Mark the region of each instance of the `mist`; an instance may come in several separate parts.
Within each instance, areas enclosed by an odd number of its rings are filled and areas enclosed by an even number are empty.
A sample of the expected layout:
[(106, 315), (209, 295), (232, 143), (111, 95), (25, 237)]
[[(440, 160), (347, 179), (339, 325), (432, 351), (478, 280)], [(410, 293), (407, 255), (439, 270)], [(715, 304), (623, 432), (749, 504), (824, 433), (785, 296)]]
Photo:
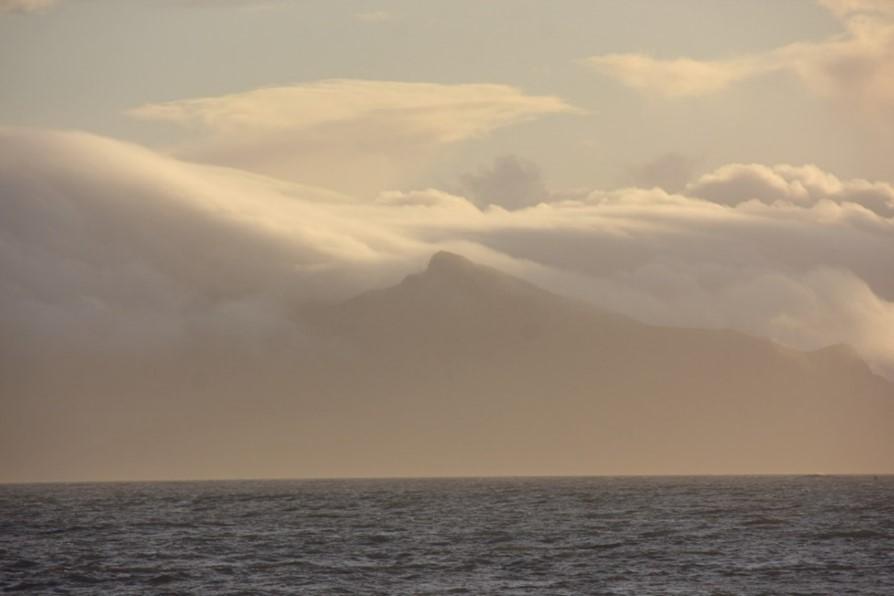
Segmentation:
[[(579, 191), (577, 198), (546, 197), (547, 202), (511, 209), (435, 189), (391, 191), (366, 200), (235, 170), (186, 162), (133, 145), (82, 133), (8, 129), (0, 135), (2, 282), (0, 289), (3, 365), (3, 476), (4, 480), (538, 473), (670, 473), (794, 471), (804, 460), (777, 467), (768, 449), (749, 458), (685, 464), (659, 457), (646, 446), (609, 464), (559, 464), (575, 445), (553, 446), (555, 433), (581, 415), (555, 419), (551, 430), (529, 426), (557, 407), (528, 398), (522, 417), (494, 417), (501, 407), (515, 408), (498, 379), (444, 380), (461, 357), (480, 352), (481, 363), (498, 357), (482, 348), (489, 340), (470, 331), (463, 350), (441, 362), (427, 360), (425, 348), (404, 352), (392, 329), (372, 346), (367, 339), (321, 330), (319, 308), (331, 308), (367, 291), (391, 286), (424, 269), (432, 254), (446, 249), (601, 311), (663, 326), (736, 330), (795, 349), (812, 350), (846, 343), (879, 374), (892, 376), (894, 316), (890, 275), (892, 221), (880, 207), (892, 190), (886, 184), (840, 180), (813, 168), (730, 166), (693, 180), (682, 195), (656, 188)], [(580, 370), (552, 363), (542, 373), (558, 387), (581, 386)], [(865, 408), (837, 409), (841, 429), (864, 418)], [(448, 283), (423, 302), (466, 300)], [(647, 419), (616, 403), (619, 419), (647, 429)], [(493, 406), (474, 402), (456, 410), (456, 394), (482, 400), (491, 382)], [(517, 448), (479, 458), (497, 438)], [(835, 470), (877, 469), (844, 457)], [(495, 312), (476, 313), (473, 328), (487, 329)], [(754, 185), (775, 173), (790, 185)], [(794, 175), (820, 181), (793, 186)], [(604, 429), (592, 434), (613, 442), (614, 434)], [(746, 171), (752, 190), (738, 191)], [(500, 347), (509, 354), (525, 348), (511, 344)], [(456, 429), (464, 429), (462, 445), (454, 444)], [(777, 188), (774, 195), (753, 188)], [(439, 330), (431, 341), (446, 341)]]

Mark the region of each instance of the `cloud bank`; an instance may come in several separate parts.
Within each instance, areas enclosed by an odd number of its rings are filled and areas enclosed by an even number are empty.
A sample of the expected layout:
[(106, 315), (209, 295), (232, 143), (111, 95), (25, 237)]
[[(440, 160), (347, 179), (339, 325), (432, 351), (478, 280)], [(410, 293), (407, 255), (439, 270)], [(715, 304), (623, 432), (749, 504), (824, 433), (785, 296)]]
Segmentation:
[(894, 217), (894, 187), (887, 183), (871, 182), (863, 179), (843, 180), (812, 165), (799, 166), (785, 165), (767, 166), (759, 164), (729, 164), (699, 178), (686, 187), (686, 194), (722, 204), (735, 205), (752, 199), (767, 204), (785, 202), (805, 206), (815, 206), (826, 200), (841, 204), (848, 203), (859, 205), (885, 218)]
[(672, 98), (703, 96), (720, 92), (739, 82), (775, 72), (786, 72), (796, 77), (812, 92), (875, 116), (889, 113), (894, 103), (894, 4), (886, 0), (824, 0), (819, 3), (841, 21), (844, 32), (821, 41), (792, 43), (769, 51), (719, 60), (699, 60), (683, 57), (675, 59), (658, 59), (642, 53), (609, 54), (590, 57), (584, 62), (596, 71), (642, 92)]
[(238, 94), (143, 105), (128, 112), (135, 118), (172, 123), (192, 134), (176, 151), (176, 155), (194, 160), (230, 166), (350, 191), (379, 190), (400, 184), (406, 174), (428, 160), (438, 148), (486, 135), (500, 128), (550, 114), (573, 113), (580, 111), (553, 96), (530, 96), (511, 86), (487, 84), (441, 84), (337, 79), (283, 87), (264, 88)]
[(890, 185), (841, 180), (814, 167), (729, 165), (692, 182), (682, 194), (636, 188), (589, 192), (574, 198), (508, 210), (497, 205), (482, 209), (466, 198), (439, 190), (389, 191), (371, 202), (227, 168), (190, 164), (135, 146), (80, 133), (5, 130), (0, 133), (0, 261), (0, 321), (5, 353), (28, 351), (35, 363), (49, 349), (147, 351), (187, 344), (199, 349), (228, 341), (270, 350), (273, 345), (301, 346), (302, 334), (294, 312), (307, 302), (345, 298), (364, 289), (385, 286), (422, 267), (432, 252), (447, 248), (552, 289), (652, 323), (738, 329), (802, 348), (817, 348), (837, 342), (851, 343), (877, 370), (894, 378), (894, 279), (894, 221), (891, 217)]

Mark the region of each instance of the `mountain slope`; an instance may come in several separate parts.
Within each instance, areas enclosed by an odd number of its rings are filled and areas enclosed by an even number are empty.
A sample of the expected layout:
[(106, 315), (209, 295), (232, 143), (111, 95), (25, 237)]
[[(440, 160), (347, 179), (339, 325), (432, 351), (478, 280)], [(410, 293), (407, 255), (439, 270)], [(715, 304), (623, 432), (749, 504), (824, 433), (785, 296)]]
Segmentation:
[(425, 272), (410, 276), (395, 287), (367, 293), (340, 305), (325, 307), (313, 317), (315, 332), (351, 348), (345, 365), (373, 402), (406, 422), (397, 432), (424, 443), (434, 461), (460, 474), (463, 466), (452, 464), (451, 443), (462, 442), (471, 461), (487, 472), (486, 461), (514, 472), (700, 473), (892, 470), (894, 443), (889, 437), (894, 421), (894, 390), (846, 348), (836, 347), (806, 354), (736, 332), (655, 327), (600, 312), (451, 254), (438, 253)]
[(594, 309), (452, 254), (438, 253), (426, 269), (395, 286), (365, 293), (345, 302), (297, 309), (294, 326), (264, 343), (222, 341), (198, 351), (188, 345), (154, 354), (60, 352), (55, 365), (31, 375), (27, 361), (7, 363), (3, 378), (4, 416), (0, 418), (0, 481), (370, 476), (766, 473), (894, 473), (894, 390), (845, 347), (803, 353), (735, 332), (655, 327)]

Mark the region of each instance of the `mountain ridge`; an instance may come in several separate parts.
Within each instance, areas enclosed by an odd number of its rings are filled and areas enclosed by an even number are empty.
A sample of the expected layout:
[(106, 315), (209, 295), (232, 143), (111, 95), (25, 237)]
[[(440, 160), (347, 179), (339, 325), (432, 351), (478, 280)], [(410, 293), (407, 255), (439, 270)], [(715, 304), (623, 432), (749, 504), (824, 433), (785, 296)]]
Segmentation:
[(545, 458), (563, 472), (710, 473), (779, 473), (795, 471), (894, 471), (894, 388), (845, 347), (830, 346), (817, 351), (801, 351), (735, 331), (651, 326), (623, 316), (610, 315), (451, 253), (436, 253), (425, 269), (388, 288), (367, 292), (331, 308), (316, 331), (350, 348), (344, 367), (374, 391), (363, 399), (370, 415), (380, 407), (402, 413), (402, 430), (430, 443), (426, 450), (440, 451), (435, 461), (451, 460), (442, 450), (458, 437), (483, 449), (497, 440), (501, 444), (499, 461), (523, 474), (508, 445), (532, 459), (562, 452), (566, 458), (595, 450), (623, 450), (612, 467)]
[[(80, 355), (65, 358), (33, 384), (17, 389), (17, 417), (0, 425), (24, 447), (0, 467), (0, 479), (29, 477), (33, 479), (192, 478), (199, 469), (205, 477), (347, 477), (532, 475), (894, 473), (894, 387), (873, 373), (848, 348), (830, 347), (807, 353), (733, 331), (650, 326), (619, 315), (611, 315), (460, 257), (440, 253), (421, 271), (390, 287), (369, 291), (342, 302), (316, 306), (296, 312), (295, 331), (274, 349), (222, 342), (215, 353), (167, 353), (155, 359)], [(84, 370), (104, 371), (88, 386), (71, 382)], [(45, 427), (39, 435), (21, 430)]]
[[(366, 291), (340, 303), (328, 306), (340, 312), (338, 316), (344, 316), (344, 308), (359, 305), (366, 301), (381, 302), (395, 299), (402, 292), (427, 292), (448, 291), (466, 294), (470, 292), (477, 293), (474, 299), (480, 299), (483, 294), (496, 301), (514, 299), (522, 296), (540, 301), (553, 301), (587, 316), (598, 317), (601, 322), (612, 321), (643, 329), (660, 330), (706, 336), (733, 337), (746, 342), (758, 342), (785, 353), (811, 355), (824, 358), (835, 357), (850, 361), (857, 360), (866, 370), (886, 383), (891, 382), (875, 374), (852, 347), (844, 343), (827, 345), (813, 350), (803, 350), (783, 345), (771, 339), (749, 334), (738, 330), (660, 325), (642, 322), (623, 314), (605, 311), (592, 304), (558, 294), (493, 267), (479, 264), (466, 257), (453, 252), (442, 250), (432, 254), (424, 270), (406, 275), (401, 281), (388, 287)], [(445, 306), (435, 303), (431, 295), (417, 296), (412, 299), (424, 299), (434, 306)], [(456, 306), (455, 300), (448, 305)]]

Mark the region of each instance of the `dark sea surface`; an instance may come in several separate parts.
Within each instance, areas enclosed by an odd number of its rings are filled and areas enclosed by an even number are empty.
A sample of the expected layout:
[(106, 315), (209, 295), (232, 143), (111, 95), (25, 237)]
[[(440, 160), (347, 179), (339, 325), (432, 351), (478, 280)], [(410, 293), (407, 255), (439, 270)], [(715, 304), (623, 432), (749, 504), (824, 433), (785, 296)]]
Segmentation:
[(686, 594), (857, 594), (894, 595), (894, 477), (659, 477), (653, 478), (562, 478), (279, 481), (38, 485), (0, 485), (0, 591), (52, 594), (580, 594), (647, 595)]

